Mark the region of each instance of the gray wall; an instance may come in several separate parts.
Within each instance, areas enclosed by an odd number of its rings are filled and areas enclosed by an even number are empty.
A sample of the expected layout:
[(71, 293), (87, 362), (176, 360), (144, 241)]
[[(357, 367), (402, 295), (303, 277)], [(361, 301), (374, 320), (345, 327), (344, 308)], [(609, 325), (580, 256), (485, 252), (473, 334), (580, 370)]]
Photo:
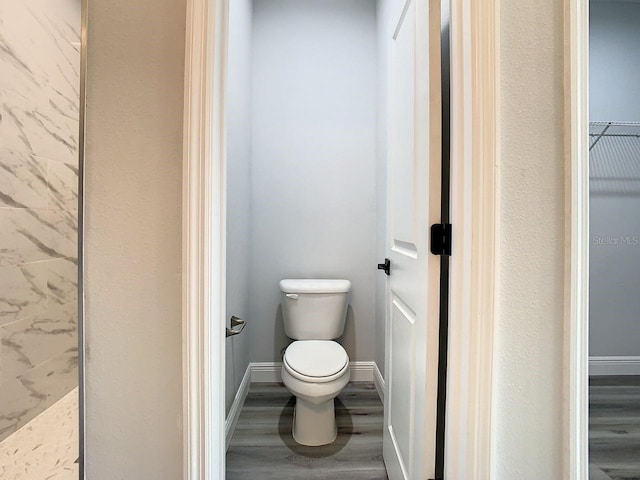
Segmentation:
[[(252, 0), (233, 0), (229, 6), (228, 82), (227, 89), (227, 266), (226, 300), (227, 298), (227, 321), (232, 314), (248, 320), (250, 291), (249, 287), (251, 215), (250, 211), (251, 123), (251, 58)], [(241, 335), (228, 338), (226, 342), (226, 407), (228, 413), (249, 362), (249, 337), (254, 326), (246, 329)]]
[(625, 121), (636, 122), (640, 121), (640, 50), (640, 3), (631, 1), (601, 0), (590, 0), (590, 102), (590, 121)]
[(0, 441), (21, 427), (77, 387), (77, 211), (78, 169), (80, 34), (80, 0), (22, 1), (0, 0), (0, 179)]
[[(640, 145), (636, 140), (633, 148), (615, 148), (620, 139), (604, 139), (591, 153), (591, 197), (590, 306), (590, 354), (594, 356), (640, 356), (640, 296), (637, 291), (640, 280), (640, 245), (611, 240), (640, 235), (640, 186), (637, 166), (640, 162)], [(640, 122), (640, 3), (609, 1), (591, 1), (590, 21), (590, 120)], [(626, 177), (628, 181), (608, 181), (603, 189), (602, 178)]]
[(270, 0), (254, 2), (252, 113), (252, 166), (251, 305), (251, 361), (281, 361), (280, 351), (288, 344), (279, 310), (280, 294), (277, 281), (289, 277), (345, 277), (354, 283), (344, 342), (351, 360), (373, 360), (375, 335), (376, 217), (376, 3), (372, 0)]
[(182, 289), (181, 272), (182, 144), (184, 85), (184, 49), (186, 3), (180, 0), (91, 0), (88, 27), (87, 120), (85, 190), (86, 400), (87, 435), (86, 440), (87, 478), (120, 480), (141, 479), (174, 480), (182, 478)]
[[(389, 12), (392, 0), (377, 0), (377, 87), (376, 166), (376, 260), (381, 263), (387, 254), (386, 196), (387, 184), (387, 84), (387, 47), (389, 43), (389, 38), (392, 34), (390, 24)], [(385, 328), (387, 305), (386, 287), (387, 277), (380, 271), (376, 278), (375, 333), (375, 361), (383, 377), (385, 373)]]

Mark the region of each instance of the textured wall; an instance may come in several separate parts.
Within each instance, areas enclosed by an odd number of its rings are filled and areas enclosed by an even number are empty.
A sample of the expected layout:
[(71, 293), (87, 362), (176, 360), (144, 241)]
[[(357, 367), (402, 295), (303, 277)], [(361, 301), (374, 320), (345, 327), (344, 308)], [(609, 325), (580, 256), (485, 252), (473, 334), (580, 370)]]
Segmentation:
[[(640, 356), (640, 297), (637, 293), (640, 276), (640, 245), (636, 242), (640, 236), (640, 139), (631, 137), (603, 138), (591, 151), (590, 226), (592, 242), (590, 248), (590, 354), (594, 356)], [(640, 3), (613, 1), (590, 1), (590, 118), (596, 121), (617, 121), (640, 122), (640, 81)], [(635, 128), (627, 132), (637, 134), (640, 129)], [(631, 243), (622, 243), (628, 237), (632, 239)]]
[(79, 50), (80, 0), (26, 0), (22, 1), (0, 0), (0, 340), (0, 440), (22, 426), (77, 386), (77, 260), (78, 112), (80, 55)]
[[(249, 319), (249, 285), (251, 224), (250, 201), (251, 133), (251, 54), (252, 0), (235, 0), (230, 3), (229, 25), (227, 107), (227, 152), (228, 156), (227, 171), (227, 314), (227, 321), (233, 315)], [(249, 362), (249, 338), (254, 326), (250, 324), (241, 335), (228, 338), (226, 342), (226, 408), (228, 413)]]
[(183, 89), (186, 3), (179, 0), (91, 0), (88, 33), (87, 108), (85, 192), (86, 398), (86, 440), (87, 478), (122, 480), (138, 479), (171, 480), (182, 478), (182, 407), (181, 244)]
[(370, 360), (374, 358), (376, 250), (376, 172), (375, 157), (376, 111), (376, 5), (373, 0), (327, 1), (270, 0), (254, 2), (252, 114), (252, 203), (251, 338), (251, 360), (256, 361), (281, 361), (280, 350), (288, 344), (282, 324), (278, 283), (281, 278), (300, 277), (349, 278), (353, 284), (348, 320), (343, 342), (352, 360)]
[(562, 479), (562, 397), (563, 361), (562, 350), (563, 326), (564, 210), (563, 94), (563, 3), (555, 0), (523, 0), (500, 2), (501, 88), (500, 224), (498, 310), (495, 351), (495, 415), (493, 419), (495, 480), (521, 480)]

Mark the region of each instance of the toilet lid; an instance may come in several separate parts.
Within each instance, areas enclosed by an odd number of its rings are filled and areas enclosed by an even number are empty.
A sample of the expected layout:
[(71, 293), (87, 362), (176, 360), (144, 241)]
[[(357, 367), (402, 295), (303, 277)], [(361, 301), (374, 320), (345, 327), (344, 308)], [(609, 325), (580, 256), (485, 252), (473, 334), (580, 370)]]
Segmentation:
[(327, 377), (335, 374), (343, 370), (348, 362), (348, 355), (342, 346), (335, 341), (321, 340), (305, 340), (293, 342), (285, 351), (284, 360), (291, 369), (300, 374), (309, 377)]

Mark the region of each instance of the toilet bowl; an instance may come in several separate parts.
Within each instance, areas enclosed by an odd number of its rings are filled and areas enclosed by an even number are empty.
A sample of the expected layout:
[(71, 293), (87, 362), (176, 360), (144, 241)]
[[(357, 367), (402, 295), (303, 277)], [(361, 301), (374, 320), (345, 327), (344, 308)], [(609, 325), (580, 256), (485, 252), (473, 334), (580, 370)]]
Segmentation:
[(335, 419), (334, 399), (350, 381), (350, 371), (347, 353), (337, 342), (324, 340), (304, 340), (294, 342), (285, 350), (283, 366), (281, 371), (283, 383), (296, 398), (292, 434), (297, 443), (308, 446), (318, 446), (331, 443), (337, 438), (337, 427)]
[(288, 279), (280, 281), (280, 288), (283, 294), (282, 307), (284, 325), (287, 336), (295, 341), (288, 346), (283, 357), (283, 364), (281, 372), (283, 383), (296, 398), (292, 434), (297, 443), (309, 446), (318, 446), (331, 443), (337, 438), (337, 429), (335, 417), (334, 400), (350, 380), (349, 358), (343, 347), (334, 340), (343, 334), (348, 303), (347, 299), (352, 284), (347, 280), (319, 279)]

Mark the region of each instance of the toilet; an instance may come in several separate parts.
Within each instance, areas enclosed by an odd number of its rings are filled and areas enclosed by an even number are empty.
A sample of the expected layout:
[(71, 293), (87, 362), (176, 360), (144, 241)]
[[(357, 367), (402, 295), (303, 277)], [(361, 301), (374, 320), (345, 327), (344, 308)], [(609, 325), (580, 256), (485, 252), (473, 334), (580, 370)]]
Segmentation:
[(295, 341), (287, 347), (284, 354), (281, 374), (283, 383), (296, 398), (292, 433), (295, 441), (301, 445), (318, 446), (332, 443), (337, 438), (337, 428), (334, 407), (334, 398), (340, 393), (350, 380), (349, 358), (343, 347), (334, 340), (342, 335), (344, 331), (351, 281), (341, 279), (283, 279), (279, 285), (283, 295), (282, 304), (283, 321), (286, 335)]

